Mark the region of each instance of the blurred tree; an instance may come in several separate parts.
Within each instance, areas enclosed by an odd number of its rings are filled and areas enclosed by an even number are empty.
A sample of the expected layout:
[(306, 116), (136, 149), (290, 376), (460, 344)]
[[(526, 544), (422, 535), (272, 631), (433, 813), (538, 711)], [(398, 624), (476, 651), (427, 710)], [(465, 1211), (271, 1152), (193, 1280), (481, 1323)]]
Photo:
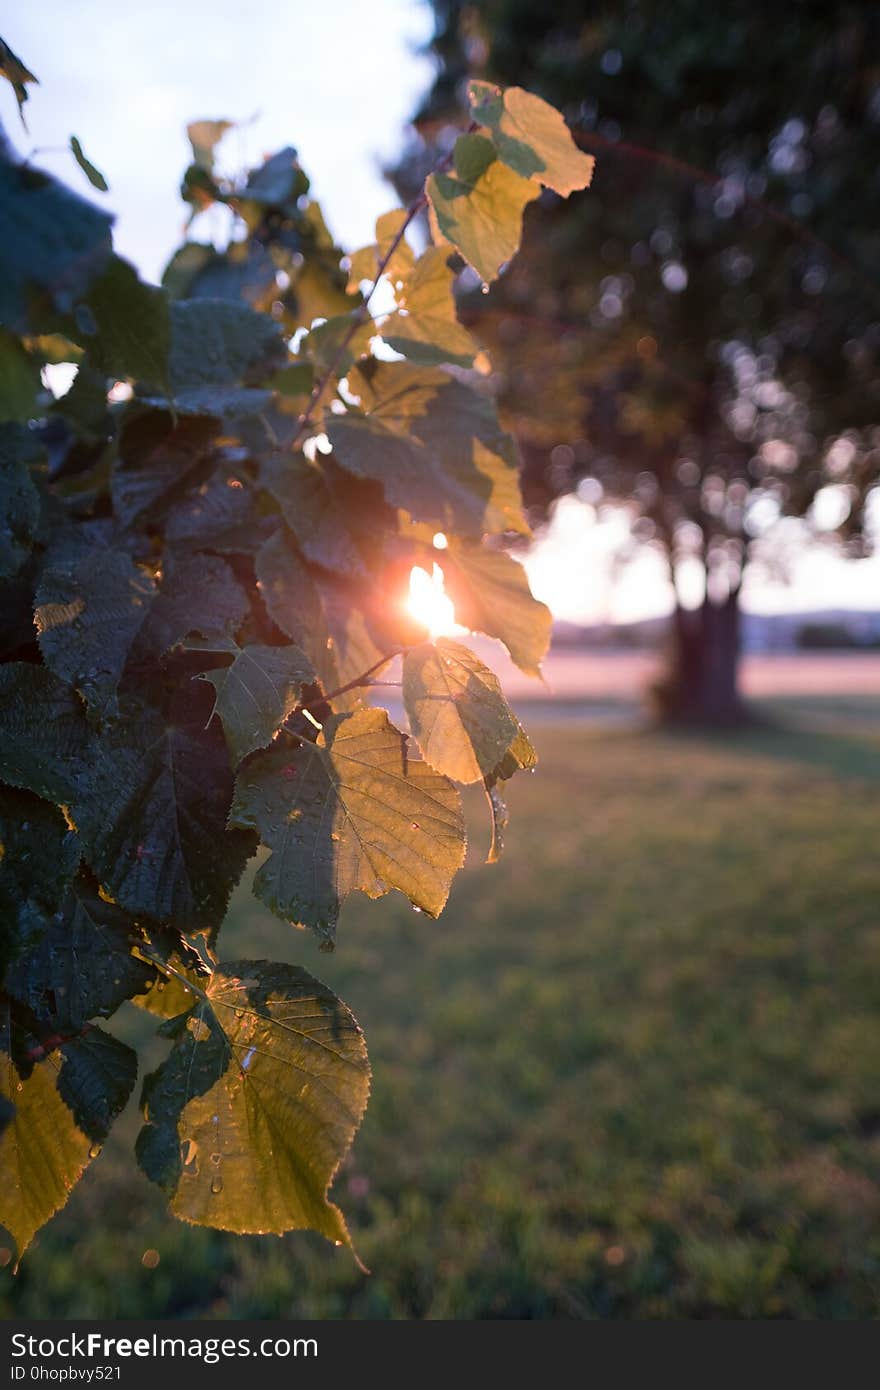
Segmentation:
[[(666, 717), (687, 722), (730, 723), (745, 717), (737, 685), (740, 592), (746, 564), (774, 551), (768, 537), (783, 516), (803, 517), (814, 531), (841, 531), (848, 555), (865, 549), (866, 498), (877, 481), (880, 456), (880, 282), (880, 185), (876, 157), (880, 118), (880, 5), (794, 2), (773, 12), (752, 0), (712, 8), (696, 0), (631, 0), (627, 3), (523, 0), (434, 0), (438, 71), (394, 180), (407, 191), (462, 123), (467, 76), (529, 87), (563, 109), (582, 147), (599, 156), (592, 193), (566, 203), (547, 192), (526, 214), (523, 252), (487, 297), (471, 294), (465, 319), (493, 353), (500, 402), (523, 447), (526, 497), (539, 516), (556, 496), (577, 486), (629, 506), (635, 538), (663, 550), (677, 595), (668, 672), (654, 693)], [(704, 597), (696, 611), (682, 603), (682, 580), (698, 566)]]

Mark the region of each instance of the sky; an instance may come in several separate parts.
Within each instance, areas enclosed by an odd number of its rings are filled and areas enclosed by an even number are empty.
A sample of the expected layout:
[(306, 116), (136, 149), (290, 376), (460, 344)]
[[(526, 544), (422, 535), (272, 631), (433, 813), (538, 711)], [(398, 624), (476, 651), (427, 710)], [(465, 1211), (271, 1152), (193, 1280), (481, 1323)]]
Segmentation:
[(66, 151), (41, 153), (36, 161), (119, 215), (114, 231), (115, 248), (155, 281), (181, 238), (186, 209), (176, 191), (191, 154), (184, 127), (195, 118), (222, 118), (249, 123), (223, 141), (221, 162), (237, 168), (287, 144), (295, 145), (332, 230), (346, 247), (371, 241), (376, 216), (396, 205), (395, 195), (381, 177), (380, 167), (399, 147), (404, 126), (431, 80), (433, 64), (414, 50), (429, 38), (433, 25), (431, 8), (419, 0), (183, 0), (155, 0), (135, 6), (108, 0), (15, 0), (4, 6), (3, 37), (39, 79), (25, 108), (29, 132), (22, 131), (11, 86), (0, 83), (0, 120), (20, 152), (64, 146), (73, 133), (110, 184), (109, 195), (94, 194)]
[[(398, 150), (406, 122), (432, 80), (432, 63), (417, 51), (432, 32), (432, 10), (424, 0), (253, 0), (157, 0), (135, 7), (107, 0), (14, 0), (4, 7), (3, 37), (40, 79), (26, 106), (28, 133), (22, 131), (11, 86), (0, 82), (0, 120), (15, 145), (83, 193), (116, 213), (115, 246), (145, 277), (156, 281), (183, 234), (186, 209), (176, 191), (191, 154), (184, 127), (193, 118), (224, 118), (243, 123), (219, 146), (219, 167), (232, 172), (287, 144), (295, 145), (333, 233), (349, 249), (372, 240), (374, 219), (397, 202), (380, 169)], [(629, 621), (669, 610), (673, 596), (661, 561), (647, 554), (622, 570), (613, 561), (622, 536), (620, 520), (600, 521), (591, 505), (565, 498), (526, 562), (534, 590), (560, 618), (572, 621)], [(839, 606), (880, 608), (880, 559), (845, 565), (825, 549), (800, 555), (787, 586), (753, 575), (746, 586), (747, 607), (764, 612)], [(73, 133), (110, 184), (108, 195), (94, 194), (64, 147)]]

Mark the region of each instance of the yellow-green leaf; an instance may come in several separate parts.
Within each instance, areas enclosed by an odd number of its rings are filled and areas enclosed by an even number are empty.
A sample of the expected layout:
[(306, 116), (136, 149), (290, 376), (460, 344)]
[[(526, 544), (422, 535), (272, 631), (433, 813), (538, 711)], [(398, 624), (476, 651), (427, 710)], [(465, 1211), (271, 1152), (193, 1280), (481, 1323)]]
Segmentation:
[(539, 195), (539, 186), (494, 158), (485, 164), (485, 149), (475, 147), (474, 142), (491, 143), (477, 135), (465, 135), (458, 138), (455, 149), (455, 173), (431, 175), (426, 183), (433, 240), (450, 242), (473, 267), (485, 282), (491, 282), (517, 251), (520, 243), (523, 209)]
[(415, 363), (428, 366), (441, 365), (447, 362), (463, 367), (472, 366), (478, 348), (470, 334), (458, 321), (453, 293), (454, 272), (448, 267), (449, 251), (445, 246), (427, 248), (406, 279), (397, 295), (398, 309), (382, 325), (381, 336), (390, 347)]
[(297, 646), (273, 646), (250, 644), (237, 651), (231, 665), (206, 672), (203, 678), (211, 682), (216, 692), (214, 711), (220, 718), (233, 760), (236, 764), (250, 753), (269, 744), (284, 721), (297, 705), (304, 685), (315, 681), (315, 672), (306, 654)]
[(366, 709), (328, 721), (315, 744), (306, 743), (297, 750), (273, 749), (253, 757), (239, 772), (230, 819), (236, 825), (255, 829), (273, 852), (257, 873), (253, 890), (277, 915), (313, 929), (325, 941), (332, 942), (341, 905), (350, 892), (357, 889), (376, 899), (393, 888), (402, 891), (414, 905), (436, 918), (445, 904), (452, 878), (464, 860), (465, 832), (458, 790), (444, 777), (410, 755), (405, 736), (391, 724), (384, 710)]
[(457, 621), (467, 628), (499, 638), (506, 646), (513, 660), (527, 674), (537, 676), (549, 644), (553, 616), (547, 606), (533, 597), (525, 569), (505, 552), (482, 547), (455, 544), (435, 557), (444, 570), (447, 591), (453, 602)]
[(370, 1075), (363, 1035), (349, 1010), (330, 990), (298, 967), (261, 961), (235, 961), (217, 966), (197, 1006), (180, 1026), (171, 1056), (145, 1082), (143, 1098), (145, 1125), (137, 1140), (137, 1157), (144, 1171), (169, 1194), (172, 1213), (185, 1221), (240, 1233), (281, 1233), (293, 1229), (314, 1229), (335, 1243), (352, 1243), (341, 1211), (327, 1199), (327, 1191), (358, 1127), (368, 1100)]
[(402, 682), (403, 698), (412, 733), (427, 763), (459, 783), (473, 783), (490, 776), (511, 748), (520, 731), (495, 674), (465, 646), (445, 638), (410, 649), (404, 657)]
[(474, 120), (491, 131), (492, 140), (500, 160), (519, 175), (551, 188), (563, 197), (588, 186), (591, 181), (595, 160), (578, 149), (560, 112), (537, 96), (519, 87), (502, 89), (487, 83), (475, 81), (470, 84), (469, 94)]
[(90, 1161), (96, 1157), (114, 1119), (129, 1098), (137, 1073), (137, 1057), (124, 1043), (95, 1027), (49, 1051), (17, 1020), (13, 1006), (4, 1004), (0, 1026), (0, 1097), (14, 1106), (14, 1115), (0, 1135), (0, 1223), (10, 1231), (21, 1257), (38, 1229), (64, 1204)]

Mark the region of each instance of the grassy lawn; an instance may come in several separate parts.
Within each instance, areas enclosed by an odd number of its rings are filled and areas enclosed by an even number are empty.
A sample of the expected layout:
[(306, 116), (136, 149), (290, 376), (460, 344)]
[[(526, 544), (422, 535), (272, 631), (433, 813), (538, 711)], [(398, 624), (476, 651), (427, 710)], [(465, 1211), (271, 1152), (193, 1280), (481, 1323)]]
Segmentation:
[[(538, 774), (513, 783), (507, 857), (497, 869), (480, 867), (487, 837), (480, 801), (472, 801), (472, 856), (439, 923), (414, 914), (402, 900), (350, 901), (332, 958), (269, 917), (243, 887), (235, 898), (226, 934), (226, 954), (286, 957), (301, 962), (343, 994), (365, 1028), (375, 1075), (367, 1120), (335, 1188), (370, 1276), (313, 1235), (239, 1238), (184, 1226), (164, 1216), (162, 1199), (128, 1159), (138, 1120), (134, 1107), (16, 1276), (0, 1270), (0, 1309), (6, 1316), (210, 1316), (359, 1318), (868, 1317), (880, 1315), (880, 867), (878, 840), (880, 721), (866, 703), (841, 709), (813, 700), (784, 711), (791, 727), (716, 741), (568, 724), (533, 729), (542, 759)], [(128, 1005), (118, 1030), (143, 1039), (153, 1023)], [(141, 1264), (146, 1249), (160, 1253), (155, 1269)], [(166, 1045), (151, 1041), (148, 1056), (158, 1062)]]

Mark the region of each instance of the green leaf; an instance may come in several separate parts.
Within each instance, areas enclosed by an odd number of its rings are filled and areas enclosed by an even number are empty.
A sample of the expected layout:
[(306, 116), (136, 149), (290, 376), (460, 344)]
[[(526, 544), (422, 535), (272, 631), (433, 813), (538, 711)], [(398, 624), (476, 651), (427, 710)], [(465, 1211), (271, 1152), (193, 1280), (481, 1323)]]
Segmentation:
[(60, 811), (34, 794), (0, 785), (0, 980), (12, 959), (38, 940), (48, 921), (58, 910), (78, 865), (80, 853), (76, 835), (68, 826)]
[(561, 113), (540, 98), (519, 87), (502, 89), (483, 82), (475, 81), (469, 84), (469, 97), (474, 120), (490, 130), (498, 158), (519, 175), (551, 188), (563, 197), (587, 187), (591, 181), (595, 160), (578, 149)]
[[(25, 423), (37, 414), (37, 395), (41, 388), (39, 361), (25, 350), (17, 336), (0, 327), (0, 421), (11, 421)], [(4, 479), (0, 478), (0, 489)], [(0, 558), (0, 567), (4, 559)]]
[(434, 643), (425, 643), (406, 652), (403, 663), (403, 699), (411, 730), (427, 763), (453, 780), (464, 783), (478, 782), (491, 774), (505, 756), (519, 733), (519, 726), (504, 697), (497, 676), (466, 647), (442, 637)]
[(174, 393), (205, 386), (231, 386), (261, 378), (284, 364), (287, 354), (278, 325), (268, 316), (255, 311), (244, 304), (221, 300), (198, 299), (177, 301), (171, 305), (172, 330), (170, 364), (171, 387)]
[(191, 632), (198, 632), (206, 636), (231, 632), (239, 627), (249, 612), (249, 600), (226, 562), (215, 555), (195, 554), (175, 561), (171, 557), (158, 591), (132, 650), (132, 663), (154, 660), (167, 652)]
[(26, 85), (31, 83), (39, 85), (39, 81), (13, 52), (0, 37), (0, 72), (12, 85), (16, 98), (23, 127), (27, 129), (23, 108), (25, 103), (29, 98)]
[(376, 899), (395, 887), (429, 915), (437, 917), (446, 903), (451, 881), (464, 859), (465, 832), (458, 792), (448, 780), (409, 756), (405, 737), (391, 725), (384, 710), (368, 709), (328, 720), (316, 744), (306, 744), (295, 750), (275, 749), (256, 755), (238, 774), (231, 823), (256, 829), (273, 853), (259, 869), (253, 886), (256, 893), (277, 915), (313, 929), (325, 941), (332, 942), (341, 905), (355, 888)]
[(103, 900), (83, 876), (71, 885), (61, 910), (52, 918), (35, 948), (12, 964), (5, 983), (6, 991), (30, 1009), (35, 1018), (58, 1034), (80, 1033), (87, 1021), (97, 1016), (109, 1017), (125, 999), (144, 990), (149, 979), (155, 978), (155, 970), (131, 955), (130, 940), (133, 930), (131, 919), (116, 906)]
[(84, 153), (80, 142), (74, 134), (70, 136), (70, 148), (78, 165), (85, 174), (91, 185), (101, 192), (109, 192), (109, 187), (103, 175), (87, 158)]
[(506, 646), (512, 659), (528, 675), (539, 676), (541, 663), (549, 645), (552, 623), (550, 609), (532, 596), (525, 570), (505, 552), (477, 546), (451, 545), (447, 551), (438, 552), (435, 558), (444, 570), (446, 588), (455, 608), (456, 620), (465, 627), (500, 639)]
[(515, 442), (500, 427), (493, 402), (445, 372), (398, 363), (381, 363), (369, 374), (356, 370), (350, 376), (351, 389), (361, 400), (361, 410), (326, 417), (326, 427), (337, 461), (351, 473), (380, 482), (388, 502), (407, 511), (415, 520), (430, 522), (438, 529), (472, 536), (509, 531), (530, 534), (521, 506)]
[(326, 1198), (329, 1186), (354, 1137), (368, 1100), (370, 1072), (362, 1034), (347, 1007), (321, 983), (297, 967), (260, 961), (234, 961), (217, 966), (199, 1004), (187, 1019), (166, 1062), (145, 1080), (143, 1099), (145, 1125), (137, 1140), (137, 1157), (146, 1174), (169, 1194), (173, 1214), (192, 1223), (243, 1233), (281, 1233), (293, 1229), (314, 1229), (333, 1242), (351, 1244), (343, 1214)]
[(155, 593), (155, 582), (138, 567), (126, 552), (110, 548), (83, 551), (78, 547), (71, 555), (63, 554), (46, 564), (36, 594), (35, 621), (40, 648), (47, 666), (61, 679), (79, 689), (88, 704), (98, 710), (112, 709), (120, 678)]
[(202, 119), (188, 124), (186, 128), (187, 136), (192, 147), (194, 161), (209, 174), (213, 171), (215, 148), (226, 132), (234, 127), (235, 123), (224, 119)]
[(171, 341), (171, 323), (168, 295), (164, 290), (141, 281), (134, 267), (120, 257), (113, 255), (102, 272), (93, 280), (78, 316), (83, 341), (94, 364), (109, 375), (154, 383), (168, 390)]
[(213, 419), (183, 418), (175, 423), (168, 411), (138, 408), (134, 413), (127, 414), (119, 438), (119, 460), (114, 469), (112, 484), (114, 511), (125, 527), (146, 519), (157, 519), (186, 483), (190, 474), (206, 456), (216, 436), (216, 423)]
[(40, 497), (34, 484), (28, 464), (43, 456), (42, 451), (25, 427), (11, 421), (0, 425), (0, 578), (10, 578), (19, 571), (29, 555), (40, 517)]
[(154, 709), (133, 703), (121, 704), (119, 720), (108, 727), (93, 747), (92, 760), (79, 776), (72, 808), (87, 863), (121, 906), (131, 913), (144, 913), (159, 921), (172, 921), (182, 932), (214, 931), (222, 920), (228, 898), (254, 848), (254, 837), (225, 829), (233, 785), (221, 731), (205, 727), (210, 717), (210, 700), (194, 681), (191, 693), (181, 694), (167, 720)]
[(160, 409), (172, 409), (175, 414), (193, 417), (213, 417), (215, 421), (228, 427), (225, 432), (238, 434), (248, 418), (259, 419), (265, 415), (273, 400), (272, 391), (256, 388), (205, 385), (183, 389), (172, 398), (162, 396), (141, 398), (145, 404)]
[(519, 248), (524, 207), (540, 194), (538, 185), (516, 173), (494, 157), (487, 162), (489, 141), (478, 135), (463, 135), (457, 140), (454, 154), (456, 174), (439, 173), (430, 176), (426, 182), (431, 230), (435, 242), (450, 242), (472, 266), (486, 283), (493, 281)]
[(0, 666), (0, 779), (12, 786), (27, 789), (55, 803), (69, 803), (74, 793), (78, 776), (89, 753), (89, 733), (82, 705), (76, 694), (45, 667), (25, 662), (11, 662)]
[(317, 462), (310, 462), (304, 455), (271, 453), (260, 462), (260, 482), (276, 499), (302, 553), (310, 560), (333, 572), (364, 576), (365, 564), (352, 532), (352, 524), (357, 520), (352, 510), (332, 487), (327, 471)]
[(265, 542), (256, 557), (256, 570), (259, 588), (268, 614), (282, 632), (305, 651), (325, 689), (330, 691), (342, 683), (333, 650), (330, 630), (321, 596), (293, 538), (286, 528), (282, 528)]
[(305, 653), (297, 646), (271, 646), (251, 644), (238, 650), (230, 666), (206, 672), (203, 678), (212, 684), (216, 692), (214, 712), (220, 717), (233, 761), (236, 765), (250, 753), (269, 744), (286, 718), (293, 712), (299, 702), (303, 686), (315, 681), (314, 668)]
[(247, 474), (235, 463), (221, 462), (206, 479), (193, 486), (177, 503), (167, 519), (166, 543), (180, 549), (196, 547), (231, 554), (249, 554), (257, 550), (274, 526), (273, 518), (262, 518), (255, 509), (255, 492), (248, 484)]
[(28, 165), (17, 165), (4, 158), (0, 149), (0, 244), (3, 248), (3, 274), (0, 278), (0, 323), (19, 334), (56, 332), (59, 315), (69, 314), (74, 304), (82, 301), (94, 276), (107, 262), (111, 254), (111, 217), (49, 176)]
[(14, 1106), (14, 1117), (0, 1135), (0, 1167), (5, 1178), (0, 1186), (0, 1222), (12, 1233), (20, 1259), (38, 1229), (64, 1204), (90, 1161), (97, 1156), (114, 1118), (123, 1108), (134, 1085), (137, 1069), (136, 1053), (95, 1026), (82, 1036), (62, 1042), (55, 1050), (47, 1051), (36, 1038), (27, 1036), (8, 1003), (2, 1007), (0, 1030), (0, 1097)]
[(428, 247), (407, 278), (397, 296), (399, 309), (382, 323), (381, 336), (388, 346), (418, 365), (434, 366), (450, 363), (464, 368), (472, 366), (478, 348), (469, 332), (458, 322), (452, 288), (455, 276), (448, 264), (449, 253), (446, 247)]

